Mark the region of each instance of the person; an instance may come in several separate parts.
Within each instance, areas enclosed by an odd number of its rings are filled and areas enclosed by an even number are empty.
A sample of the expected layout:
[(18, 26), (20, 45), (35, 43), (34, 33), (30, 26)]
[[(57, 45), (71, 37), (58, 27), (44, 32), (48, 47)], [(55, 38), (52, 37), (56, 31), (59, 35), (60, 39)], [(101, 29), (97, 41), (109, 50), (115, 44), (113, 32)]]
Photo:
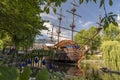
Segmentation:
[(90, 49), (86, 46), (88, 45), (85, 45), (84, 50), (84, 54), (86, 54), (89, 50)]
[(10, 51), (9, 55), (10, 54), (15, 54), (15, 52), (16, 50), (14, 46), (11, 46)]
[(50, 62), (49, 67), (50, 72), (52, 72), (53, 68), (54, 67), (52, 63), (51, 64)]
[(36, 56), (35, 61), (36, 64), (37, 62), (38, 64), (39, 60)]
[(32, 63), (32, 60), (30, 59), (29, 58), (26, 62), (29, 67)]
[(24, 63), (23, 61), (21, 65), (23, 66), (21, 67), (23, 67), (27, 66), (26, 65), (25, 61)]
[(42, 67), (45, 67), (46, 63), (46, 61), (45, 57), (43, 57), (42, 62)]
[(32, 62), (31, 59), (28, 59), (27, 62), (29, 64), (33, 63)]
[(5, 46), (2, 50), (3, 55), (5, 52)]

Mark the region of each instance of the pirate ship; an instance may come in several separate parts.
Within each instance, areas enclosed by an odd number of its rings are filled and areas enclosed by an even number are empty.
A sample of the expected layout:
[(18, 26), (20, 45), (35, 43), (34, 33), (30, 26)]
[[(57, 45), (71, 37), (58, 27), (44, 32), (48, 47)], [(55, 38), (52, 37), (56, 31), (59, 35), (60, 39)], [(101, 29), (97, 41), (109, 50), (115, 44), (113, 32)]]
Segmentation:
[[(75, 8), (76, 4), (75, 6), (75, 0), (74, 1), (74, 3), (72, 3), (73, 7), (71, 10), (72, 11), (68, 11), (66, 12), (72, 13), (72, 24), (70, 25), (71, 29), (66, 29), (68, 28), (61, 27), (61, 23), (62, 17), (63, 16), (62, 13), (62, 9), (60, 10), (60, 14), (57, 14), (61, 16), (58, 18), (59, 22), (59, 25), (57, 26), (58, 25), (53, 25), (53, 24), (51, 25), (58, 27), (58, 31), (57, 30), (58, 36), (57, 34), (58, 38), (58, 42), (57, 40), (58, 43), (54, 45), (55, 53), (56, 53), (54, 58), (50, 60), (65, 62), (78, 62), (82, 60), (85, 53), (86, 52), (89, 50), (85, 48), (85, 45), (95, 37), (101, 30), (100, 24), (101, 20), (101, 16), (99, 16), (98, 27), (97, 29), (96, 27), (96, 32), (88, 39), (80, 46), (76, 43), (78, 42), (73, 41), (73, 32), (78, 32), (73, 29), (75, 28), (74, 21), (74, 16), (82, 17), (76, 14), (75, 13), (76, 9)], [(72, 40), (63, 40), (59, 41), (60, 34), (61, 32), (61, 28), (68, 30), (70, 30), (72, 32), (71, 39)], [(52, 30), (51, 42), (52, 40), (53, 32)]]

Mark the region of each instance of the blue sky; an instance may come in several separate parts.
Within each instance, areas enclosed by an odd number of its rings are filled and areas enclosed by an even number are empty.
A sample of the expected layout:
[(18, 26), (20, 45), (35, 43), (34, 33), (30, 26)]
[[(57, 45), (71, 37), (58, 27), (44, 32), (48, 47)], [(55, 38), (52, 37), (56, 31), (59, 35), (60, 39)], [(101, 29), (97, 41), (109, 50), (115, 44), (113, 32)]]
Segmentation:
[[(96, 4), (92, 2), (89, 2), (87, 5), (85, 2), (82, 4), (80, 6), (78, 1), (80, 0), (75, 0), (77, 5), (79, 5), (79, 7), (76, 7), (76, 11), (77, 9), (76, 14), (77, 14), (83, 17), (80, 18), (76, 16), (75, 17), (75, 27), (76, 25), (75, 30), (77, 30), (78, 31), (82, 29), (87, 29), (92, 26), (97, 26), (97, 24), (95, 23), (97, 23), (100, 10), (99, 7), (99, 2), (96, 3)], [(60, 11), (60, 8), (62, 7), (62, 12), (65, 17), (62, 18), (62, 22), (61, 26), (62, 26), (66, 28), (70, 28), (69, 29), (71, 28), (69, 27), (72, 21), (72, 15), (69, 13), (65, 11), (68, 10), (70, 11), (72, 7), (72, 5), (70, 3), (74, 0), (67, 0), (67, 2), (66, 3), (62, 3), (62, 6), (60, 7), (57, 8), (57, 13), (61, 12)], [(108, 3), (109, 5), (108, 1), (110, 0), (105, 0), (106, 2), (106, 8), (107, 12), (111, 12), (111, 11), (115, 13), (116, 14), (120, 14), (120, 0), (113, 0), (113, 6), (109, 6)], [(50, 20), (50, 23), (57, 25), (59, 24), (58, 19), (59, 16), (55, 14), (51, 11), (50, 14), (41, 14), (42, 18), (45, 19)], [(71, 32), (70, 34), (70, 31), (62, 30), (62, 33), (61, 34), (66, 36), (70, 36)], [(102, 16), (103, 18), (104, 14), (103, 8), (101, 8), (102, 12)], [(50, 29), (51, 28), (49, 23), (46, 23), (46, 27), (47, 25)], [(55, 33), (57, 29), (57, 26), (54, 30)]]

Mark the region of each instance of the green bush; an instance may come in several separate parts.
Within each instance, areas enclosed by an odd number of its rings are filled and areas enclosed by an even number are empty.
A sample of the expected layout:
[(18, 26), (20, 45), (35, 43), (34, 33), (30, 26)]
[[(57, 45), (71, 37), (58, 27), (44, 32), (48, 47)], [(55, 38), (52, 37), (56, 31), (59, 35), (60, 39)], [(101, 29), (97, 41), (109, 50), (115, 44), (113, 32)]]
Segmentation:
[(7, 67), (3, 66), (5, 67), (0, 67), (0, 80), (19, 80), (19, 73), (17, 68), (11, 67)]
[(35, 80), (49, 80), (49, 77), (47, 69), (43, 69), (41, 70), (37, 73), (36, 78)]
[(23, 70), (23, 71), (20, 76), (20, 79), (18, 80), (29, 80), (31, 72), (31, 70), (27, 65)]

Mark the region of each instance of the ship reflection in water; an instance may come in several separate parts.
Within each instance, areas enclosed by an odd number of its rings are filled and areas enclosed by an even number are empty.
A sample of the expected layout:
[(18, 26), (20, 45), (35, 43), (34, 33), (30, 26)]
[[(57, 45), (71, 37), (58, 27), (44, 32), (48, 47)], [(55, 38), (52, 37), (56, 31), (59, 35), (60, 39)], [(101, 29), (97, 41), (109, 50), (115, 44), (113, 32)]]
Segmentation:
[(75, 76), (80, 76), (78, 77), (83, 76), (84, 76), (84, 70), (79, 68), (77, 65), (73, 64), (59, 63), (55, 63), (54, 66), (53, 71), (59, 71), (65, 73), (66, 75)]
[[(113, 77), (114, 76), (115, 79), (114, 80), (120, 80), (120, 76), (119, 78), (120, 75), (115, 74), (109, 74), (104, 72), (100, 69), (101, 65), (102, 64), (97, 65), (99, 64), (77, 64), (79, 65), (75, 64), (61, 63), (56, 63), (52, 64), (54, 65), (53, 71), (56, 71), (54, 72), (59, 71), (66, 74), (67, 75), (71, 76), (72, 77), (80, 77), (78, 78), (82, 77), (83, 80), (113, 80)], [(110, 75), (114, 75), (112, 76)]]

